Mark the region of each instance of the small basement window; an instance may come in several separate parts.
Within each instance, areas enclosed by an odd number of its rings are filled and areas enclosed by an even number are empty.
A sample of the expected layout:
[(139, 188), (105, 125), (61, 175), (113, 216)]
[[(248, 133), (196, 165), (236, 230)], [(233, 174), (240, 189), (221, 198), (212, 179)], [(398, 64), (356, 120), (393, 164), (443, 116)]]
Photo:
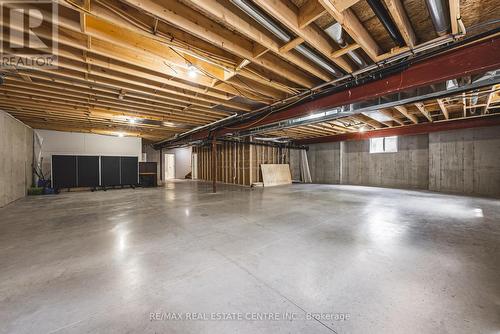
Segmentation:
[(370, 153), (384, 153), (397, 152), (398, 150), (398, 137), (396, 136), (390, 136), (392, 137), (370, 138)]

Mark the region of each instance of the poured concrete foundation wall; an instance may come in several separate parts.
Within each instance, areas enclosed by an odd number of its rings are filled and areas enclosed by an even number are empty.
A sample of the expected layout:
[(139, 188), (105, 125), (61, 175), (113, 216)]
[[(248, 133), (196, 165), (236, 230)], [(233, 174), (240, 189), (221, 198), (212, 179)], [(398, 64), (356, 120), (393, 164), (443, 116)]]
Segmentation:
[(336, 142), (332, 143), (323, 143), (310, 146), (307, 154), (312, 181), (315, 183), (332, 183), (336, 184), (340, 183), (340, 142)]
[(347, 184), (380, 186), (384, 187), (427, 189), (428, 185), (429, 162), (428, 139), (428, 135), (418, 135), (416, 136), (402, 136), (398, 138), (398, 152), (392, 153), (369, 153), (370, 144), (369, 140), (359, 141), (349, 141), (344, 143), (342, 154), (342, 183)]
[(18, 120), (3, 111), (0, 111), (0, 208), (17, 199), (25, 196), (28, 189), (32, 183), (33, 140), (33, 130)]
[(429, 153), (430, 157), (429, 190), (456, 193), (482, 195), (500, 197), (500, 127), (459, 130), (429, 134)]
[(369, 153), (369, 140), (314, 144), (309, 146), (308, 155), (310, 169), (313, 183), (349, 184), (414, 189), (424, 189), (443, 192), (500, 197), (500, 127), (489, 127), (432, 133), (421, 135), (398, 137), (398, 153)]

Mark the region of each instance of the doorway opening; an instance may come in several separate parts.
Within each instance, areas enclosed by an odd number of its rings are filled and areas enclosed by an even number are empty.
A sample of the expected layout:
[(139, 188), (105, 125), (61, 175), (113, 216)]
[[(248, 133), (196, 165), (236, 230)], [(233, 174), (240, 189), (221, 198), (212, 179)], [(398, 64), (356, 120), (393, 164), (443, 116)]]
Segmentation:
[(175, 177), (175, 154), (165, 154), (165, 179), (167, 180), (176, 178)]

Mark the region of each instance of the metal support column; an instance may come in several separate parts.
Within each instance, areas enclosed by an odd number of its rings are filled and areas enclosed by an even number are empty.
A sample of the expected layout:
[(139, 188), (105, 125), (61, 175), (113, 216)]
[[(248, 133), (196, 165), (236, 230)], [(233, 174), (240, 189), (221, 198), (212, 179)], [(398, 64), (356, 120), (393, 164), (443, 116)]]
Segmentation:
[(217, 173), (216, 168), (216, 159), (217, 155), (216, 153), (217, 147), (216, 142), (216, 138), (214, 135), (212, 138), (212, 170), (213, 188), (213, 193), (216, 193), (216, 177)]

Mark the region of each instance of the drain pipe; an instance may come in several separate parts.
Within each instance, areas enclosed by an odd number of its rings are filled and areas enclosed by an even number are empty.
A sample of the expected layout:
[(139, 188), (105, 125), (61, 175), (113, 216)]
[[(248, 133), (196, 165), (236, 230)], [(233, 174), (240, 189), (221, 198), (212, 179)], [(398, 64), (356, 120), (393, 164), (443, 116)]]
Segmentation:
[(400, 48), (406, 45), (406, 44), (402, 36), (388, 12), (380, 0), (366, 0), (387, 31), (392, 39), (393, 39)]
[(212, 166), (212, 192), (216, 194), (216, 187), (217, 163), (216, 161), (217, 157), (217, 144), (215, 134), (212, 137), (212, 141), (211, 146), (212, 150), (211, 155), (212, 162), (211, 160)]
[(432, 21), (437, 34), (440, 36), (447, 34), (450, 28), (450, 21), (448, 13), (448, 9), (446, 4), (443, 4), (443, 0), (426, 0), (426, 4)]

